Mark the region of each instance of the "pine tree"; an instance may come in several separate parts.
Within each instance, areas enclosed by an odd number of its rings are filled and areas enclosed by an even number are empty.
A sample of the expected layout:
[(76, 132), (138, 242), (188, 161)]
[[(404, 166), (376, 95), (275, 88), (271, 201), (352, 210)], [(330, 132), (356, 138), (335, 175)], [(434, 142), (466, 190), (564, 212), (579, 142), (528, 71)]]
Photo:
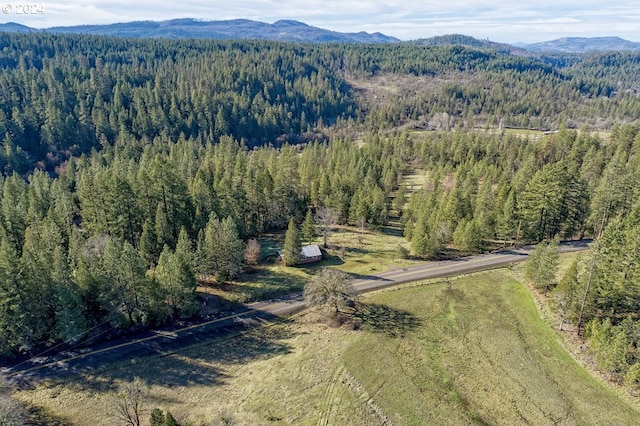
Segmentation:
[(349, 219), (351, 223), (365, 223), (369, 222), (371, 214), (370, 210), (371, 204), (370, 196), (368, 196), (366, 189), (362, 188), (357, 188), (354, 194), (351, 198), (350, 205)]
[(393, 208), (397, 213), (400, 218), (403, 214), (403, 210), (407, 200), (407, 188), (406, 184), (401, 184), (395, 194), (392, 205)]
[(518, 211), (516, 198), (514, 192), (510, 191), (503, 205), (497, 220), (497, 230), (498, 234), (503, 240), (505, 244), (508, 239), (513, 237), (517, 237), (516, 234), (518, 230), (518, 220), (517, 211)]
[(160, 252), (158, 248), (159, 245), (155, 227), (151, 220), (147, 218), (142, 227), (142, 232), (139, 243), (139, 248), (141, 256), (144, 258), (149, 268), (153, 267), (157, 264)]
[(51, 179), (45, 171), (37, 170), (29, 177), (28, 196), (29, 205), (27, 215), (27, 223), (36, 223), (42, 221), (46, 215), (52, 202), (51, 193)]
[(157, 206), (155, 218), (155, 233), (157, 237), (157, 246), (162, 248), (165, 244), (174, 247), (175, 241), (172, 232), (171, 224), (169, 222), (166, 214), (166, 210), (161, 203), (158, 203)]
[(537, 288), (542, 289), (546, 293), (552, 289), (555, 285), (555, 278), (559, 261), (559, 254), (558, 241), (554, 240), (549, 243), (541, 243), (536, 246), (529, 256), (525, 264), (525, 277), (533, 283)]
[(49, 336), (55, 326), (56, 306), (56, 286), (51, 266), (56, 263), (54, 259), (54, 253), (63, 251), (61, 245), (62, 240), (56, 226), (48, 222), (41, 222), (30, 226), (26, 228), (24, 246), (20, 262), (22, 273), (21, 291), (27, 304), (27, 315), (23, 319), (30, 331), (30, 338), (33, 339), (32, 343), (36, 343), (41, 339)]
[(164, 426), (181, 426), (179, 422), (177, 422), (177, 421), (171, 413), (172, 412), (168, 411), (167, 412), (165, 419)]
[(302, 245), (300, 241), (300, 237), (298, 229), (293, 218), (291, 218), (289, 222), (288, 228), (286, 232), (285, 237), (283, 252), (283, 258), (286, 266), (291, 266), (295, 265), (300, 262), (301, 250)]
[(483, 243), (483, 236), (482, 231), (476, 222), (475, 218), (468, 221), (466, 219), (462, 219), (459, 223), (454, 233), (454, 242), (460, 250), (465, 251), (472, 251), (472, 252), (481, 250)]
[(601, 234), (612, 218), (629, 212), (634, 198), (632, 195), (636, 182), (637, 178), (632, 175), (627, 168), (622, 158), (615, 156), (609, 163), (603, 173), (598, 186), (594, 192), (591, 204), (591, 212), (590, 223), (597, 237)]
[(527, 184), (519, 201), (520, 213), (524, 221), (525, 229), (529, 238), (539, 241), (546, 237), (553, 237), (560, 231), (562, 222), (561, 213), (566, 190), (563, 185), (564, 179), (564, 172), (562, 164), (557, 163), (546, 166), (537, 172)]
[(54, 180), (51, 186), (51, 196), (52, 204), (48, 212), (48, 218), (57, 225), (63, 238), (63, 244), (68, 247), (74, 223), (73, 223), (75, 211), (74, 198), (72, 194), (64, 185), (61, 179), (59, 178)]
[(553, 293), (554, 299), (560, 311), (561, 319), (560, 330), (566, 320), (576, 323), (580, 310), (580, 302), (582, 294), (578, 271), (578, 261), (576, 258), (571, 264), (556, 287), (554, 288)]
[(442, 242), (437, 239), (435, 231), (427, 219), (422, 214), (418, 219), (413, 228), (412, 232), (411, 247), (414, 254), (418, 256), (433, 257), (443, 248)]
[(158, 408), (156, 408), (151, 412), (150, 419), (150, 426), (164, 426), (165, 424), (165, 416), (162, 410)]
[(216, 276), (217, 279), (222, 280), (230, 279), (236, 276), (243, 269), (243, 247), (234, 222), (232, 218), (228, 217), (220, 221), (212, 214), (205, 230), (201, 257), (201, 261), (206, 272)]
[(311, 211), (311, 209), (308, 209), (304, 220), (302, 224), (302, 236), (305, 242), (310, 243), (314, 241), (317, 236), (315, 225)]
[(193, 254), (191, 251), (191, 243), (186, 234), (184, 228), (179, 235), (178, 243), (174, 252), (167, 246), (165, 246), (160, 256), (154, 275), (160, 287), (172, 314), (184, 314), (189, 315), (193, 313), (197, 310), (197, 304), (195, 295), (196, 283), (196, 279), (193, 264)]
[(135, 248), (128, 243), (109, 239), (104, 248), (104, 253), (101, 258), (101, 271), (104, 287), (100, 293), (101, 303), (103, 307), (108, 309), (110, 320), (114, 325), (128, 325), (147, 322), (154, 316), (150, 309), (151, 284), (146, 275), (147, 268), (145, 263)]
[(21, 255), (24, 239), (24, 235), (27, 224), (26, 220), (28, 207), (27, 188), (22, 178), (15, 173), (6, 178), (3, 185), (2, 196), (0, 200), (0, 211), (2, 220), (1, 224), (4, 229), (4, 236), (13, 246), (18, 255)]
[(637, 392), (640, 388), (640, 361), (637, 361), (628, 369), (623, 381), (624, 385), (632, 391)]
[(27, 315), (28, 302), (19, 273), (20, 268), (19, 259), (12, 244), (4, 238), (0, 238), (0, 329), (4, 331), (0, 335), (0, 355), (9, 355), (12, 350), (26, 338), (26, 332), (25, 328)]
[(61, 247), (56, 247), (53, 254), (52, 277), (55, 287), (56, 304), (55, 317), (55, 324), (56, 337), (62, 340), (67, 341), (79, 337), (87, 328), (87, 323), (84, 314), (84, 309), (81, 290), (73, 279), (73, 275), (66, 255)]

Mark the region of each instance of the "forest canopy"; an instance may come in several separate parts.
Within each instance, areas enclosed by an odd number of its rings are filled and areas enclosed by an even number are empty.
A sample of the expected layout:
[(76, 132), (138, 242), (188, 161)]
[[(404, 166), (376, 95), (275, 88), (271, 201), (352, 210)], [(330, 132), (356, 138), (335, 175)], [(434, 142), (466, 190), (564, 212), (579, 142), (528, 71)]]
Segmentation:
[[(82, 35), (22, 34), (0, 33), (0, 165), (5, 173), (27, 173), (35, 167), (51, 171), (71, 157), (133, 138), (143, 144), (152, 142), (156, 137), (193, 139), (203, 143), (215, 143), (225, 135), (252, 146), (309, 140), (309, 134), (332, 124), (352, 128), (356, 126), (377, 130), (411, 123), (433, 127), (501, 125), (554, 131), (563, 124), (577, 128), (587, 123), (593, 128), (609, 128), (615, 123), (635, 121), (640, 115), (637, 75), (640, 70), (640, 53), (608, 53), (561, 57), (524, 57), (461, 46), (418, 46), (411, 44), (376, 45), (336, 44), (295, 44), (255, 41), (125, 39)], [(376, 86), (378, 77), (390, 77), (398, 82), (388, 88), (384, 102), (377, 90), (362, 91), (361, 86)]]
[[(387, 224), (391, 215), (399, 216), (414, 257), (436, 258), (448, 247), (463, 253), (480, 252), (490, 244), (603, 235), (613, 241), (621, 234), (634, 241), (637, 222), (620, 222), (630, 214), (637, 219), (640, 169), (640, 106), (636, 87), (640, 55), (632, 53), (546, 58), (526, 58), (457, 46), (289, 44), (252, 41), (142, 40), (35, 34), (0, 34), (0, 330), (0, 347), (4, 355), (160, 324), (198, 311), (195, 289), (198, 279), (232, 280), (243, 268), (244, 242), (272, 230), (282, 230), (323, 208), (340, 223), (374, 228)], [(425, 174), (425, 185), (408, 196), (404, 177), (415, 170)], [(554, 131), (532, 137), (503, 131), (508, 126)], [(607, 308), (593, 303), (586, 319), (602, 319)], [(627, 304), (623, 293), (614, 322), (637, 306)]]

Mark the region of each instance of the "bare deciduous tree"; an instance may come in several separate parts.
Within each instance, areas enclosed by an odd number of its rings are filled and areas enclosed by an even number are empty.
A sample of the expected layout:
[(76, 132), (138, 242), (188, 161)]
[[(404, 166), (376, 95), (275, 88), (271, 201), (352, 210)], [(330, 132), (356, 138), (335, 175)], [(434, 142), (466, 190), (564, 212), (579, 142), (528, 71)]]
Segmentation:
[(323, 245), (326, 249), (328, 246), (327, 242), (330, 234), (333, 229), (334, 225), (337, 223), (338, 217), (337, 213), (328, 207), (321, 207), (317, 209), (314, 219), (321, 226), (323, 237)]
[(114, 418), (125, 423), (127, 426), (140, 426), (142, 421), (142, 414), (147, 394), (147, 389), (141, 379), (137, 377), (133, 381), (123, 384), (119, 389), (116, 395), (110, 400), (110, 415)]
[(261, 248), (260, 244), (257, 239), (253, 238), (248, 241), (245, 248), (244, 252), (244, 256), (245, 262), (249, 265), (255, 265), (259, 263), (261, 252)]

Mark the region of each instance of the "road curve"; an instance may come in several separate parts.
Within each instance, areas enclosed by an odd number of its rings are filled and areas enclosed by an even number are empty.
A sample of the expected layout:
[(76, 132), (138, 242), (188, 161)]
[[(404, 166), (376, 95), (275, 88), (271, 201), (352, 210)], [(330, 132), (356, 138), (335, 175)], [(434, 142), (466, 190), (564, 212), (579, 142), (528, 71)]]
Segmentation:
[[(278, 318), (300, 311), (306, 307), (301, 293), (295, 293), (281, 298), (248, 304), (233, 312), (225, 312), (221, 316), (186, 326), (152, 331), (127, 339), (98, 345), (73, 351), (67, 351), (52, 356), (33, 358), (14, 366), (7, 366), (2, 369), (6, 375), (22, 380), (38, 381), (49, 378), (59, 378), (78, 373), (89, 373), (104, 364), (131, 361), (145, 356), (170, 354), (217, 335), (234, 334), (248, 329), (257, 325), (271, 322)], [(407, 268), (393, 270), (374, 275), (356, 276), (352, 281), (355, 292), (360, 294), (406, 283), (429, 279), (459, 275), (472, 272), (500, 267), (525, 260), (533, 248), (530, 246), (511, 250), (503, 250), (487, 254), (466, 257), (453, 260), (427, 262)], [(585, 250), (591, 241), (587, 240), (561, 242), (560, 251), (565, 252)]]

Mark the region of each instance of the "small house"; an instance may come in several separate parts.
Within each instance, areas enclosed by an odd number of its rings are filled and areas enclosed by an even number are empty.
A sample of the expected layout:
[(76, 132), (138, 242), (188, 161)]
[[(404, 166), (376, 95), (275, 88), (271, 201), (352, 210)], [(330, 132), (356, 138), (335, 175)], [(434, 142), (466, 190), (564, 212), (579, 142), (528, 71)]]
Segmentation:
[(318, 245), (308, 245), (302, 247), (300, 263), (311, 263), (318, 262), (322, 260), (322, 254), (320, 249)]
[[(322, 254), (320, 249), (318, 245), (309, 245), (301, 247), (300, 259), (298, 264), (302, 264), (313, 263), (318, 262), (322, 260)], [(278, 252), (281, 258), (283, 257), (283, 250), (281, 250)]]

